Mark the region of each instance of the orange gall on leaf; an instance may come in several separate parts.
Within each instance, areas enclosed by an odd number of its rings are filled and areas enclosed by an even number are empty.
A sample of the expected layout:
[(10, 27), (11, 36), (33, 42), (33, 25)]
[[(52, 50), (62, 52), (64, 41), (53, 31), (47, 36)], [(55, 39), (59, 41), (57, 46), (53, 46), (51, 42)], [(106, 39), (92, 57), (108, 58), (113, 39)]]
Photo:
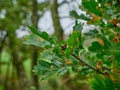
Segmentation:
[(120, 20), (116, 19), (113, 19), (109, 20), (110, 23), (114, 25), (114, 27), (119, 27), (118, 22), (119, 24)]
[(53, 70), (54, 68), (53, 64), (52, 66), (51, 64), (50, 69)]
[(115, 34), (117, 35), (113, 38), (113, 42), (117, 43), (120, 42), (120, 34)]
[(91, 14), (92, 17), (91, 20), (90, 19), (87, 23), (88, 25), (91, 24), (96, 21), (99, 22), (101, 19), (102, 18), (94, 14)]
[(109, 20), (109, 22), (115, 25), (116, 24), (120, 22), (120, 20), (116, 19), (113, 19)]
[(104, 72), (103, 76), (104, 75), (105, 76), (109, 76), (108, 72)]
[(113, 42), (118, 43), (119, 42), (119, 38), (118, 37), (114, 37), (116, 38), (113, 38)]
[(103, 4), (106, 6), (109, 6), (109, 4), (107, 3)]
[(114, 58), (114, 56), (111, 56), (110, 59), (111, 62), (113, 62)]
[(96, 67), (99, 71), (100, 70), (102, 69), (102, 61), (98, 61)]
[(98, 41), (100, 45), (104, 46), (104, 42), (101, 38), (97, 38)]
[(63, 44), (62, 43), (61, 50), (66, 50), (67, 46), (67, 44)]
[(116, 34), (116, 38), (117, 36), (120, 42), (120, 34)]
[(66, 59), (65, 62), (65, 64), (70, 64), (72, 62), (68, 59)]
[(101, 18), (98, 16), (94, 14), (92, 14), (92, 19), (91, 20), (92, 22), (96, 21), (100, 21)]
[(43, 42), (45, 40), (42, 38), (40, 38), (40, 42)]

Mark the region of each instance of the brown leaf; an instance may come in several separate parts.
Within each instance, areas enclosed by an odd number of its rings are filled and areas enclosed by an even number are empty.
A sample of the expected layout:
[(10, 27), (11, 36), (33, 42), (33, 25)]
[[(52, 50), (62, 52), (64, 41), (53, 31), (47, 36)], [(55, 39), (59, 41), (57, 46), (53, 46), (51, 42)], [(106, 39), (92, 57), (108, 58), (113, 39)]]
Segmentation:
[(101, 38), (97, 38), (98, 41), (100, 45), (104, 46), (104, 42)]
[(120, 34), (117, 33), (113, 39), (113, 42), (118, 43), (120, 40)]
[(120, 20), (116, 19), (112, 19), (108, 21), (114, 25), (116, 25), (119, 21), (120, 23)]
[(92, 17), (91, 22), (98, 21), (100, 21), (101, 18), (98, 16), (94, 14), (92, 14)]

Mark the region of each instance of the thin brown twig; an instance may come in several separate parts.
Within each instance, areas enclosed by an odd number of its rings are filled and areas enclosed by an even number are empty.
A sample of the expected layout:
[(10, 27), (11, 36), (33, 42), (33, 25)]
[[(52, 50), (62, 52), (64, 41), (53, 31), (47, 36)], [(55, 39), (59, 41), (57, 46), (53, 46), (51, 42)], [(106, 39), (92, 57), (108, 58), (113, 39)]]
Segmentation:
[(104, 73), (98, 70), (91, 66), (81, 59), (72, 53), (71, 54), (71, 55), (81, 62), (85, 64), (83, 65), (85, 65), (91, 69), (99, 73), (104, 75)]
[(106, 70), (111, 71), (112, 68), (102, 67), (105, 71)]

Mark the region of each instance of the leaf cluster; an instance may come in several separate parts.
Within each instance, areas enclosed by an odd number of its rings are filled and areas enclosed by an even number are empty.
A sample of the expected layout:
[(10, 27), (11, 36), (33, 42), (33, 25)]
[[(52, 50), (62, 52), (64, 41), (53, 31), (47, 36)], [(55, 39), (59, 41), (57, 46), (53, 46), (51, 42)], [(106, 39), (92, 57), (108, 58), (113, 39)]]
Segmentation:
[[(40, 59), (39, 63), (38, 64), (35, 68), (34, 70), (37, 75), (44, 75), (47, 77), (55, 73), (57, 73), (57, 75), (62, 75), (68, 72), (76, 72), (83, 75), (90, 74), (95, 75), (99, 74), (103, 76), (94, 77), (93, 88), (93, 89), (98, 90), (107, 90), (111, 88), (111, 90), (115, 90), (115, 88), (119, 89), (120, 79), (120, 29), (120, 21), (119, 4), (117, 0), (83, 0), (82, 3), (83, 4), (78, 7), (82, 10), (86, 11), (87, 15), (88, 16), (81, 14), (79, 15), (76, 11), (72, 11), (71, 10), (70, 15), (76, 19), (76, 22), (73, 28), (73, 32), (72, 33), (67, 40), (62, 41), (58, 41), (58, 40), (54, 38), (49, 36), (47, 33), (38, 31), (33, 26), (29, 28), (33, 33), (44, 39), (46, 42), (51, 43), (47, 46), (49, 46), (49, 51), (51, 54), (42, 53), (43, 56), (46, 56), (43, 58), (50, 57), (46, 59), (48, 61)], [(86, 21), (88, 25), (93, 25), (99, 27), (96, 29), (90, 30), (86, 33), (82, 34), (83, 26), (84, 24), (79, 22), (79, 18)], [(86, 46), (84, 44), (86, 41), (90, 44)], [(109, 87), (113, 84), (114, 82), (114, 87)], [(97, 89), (100, 88), (103, 87), (102, 89)], [(34, 42), (32, 43), (36, 43), (38, 42)], [(36, 44), (36, 46), (40, 46), (38, 45)], [(42, 43), (44, 42), (39, 42)]]

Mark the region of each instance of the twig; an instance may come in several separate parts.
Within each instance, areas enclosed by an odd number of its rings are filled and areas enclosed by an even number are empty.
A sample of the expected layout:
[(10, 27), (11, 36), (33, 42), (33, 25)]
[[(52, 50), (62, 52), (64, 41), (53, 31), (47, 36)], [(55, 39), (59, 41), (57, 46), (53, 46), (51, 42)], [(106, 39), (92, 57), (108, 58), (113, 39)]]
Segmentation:
[(105, 70), (111, 71), (111, 68), (103, 67), (101, 67)]
[(85, 64), (86, 66), (95, 71), (99, 73), (104, 75), (104, 73), (96, 69), (88, 64), (78, 57), (72, 53), (71, 54), (71, 55), (81, 62)]
[(62, 5), (67, 3), (68, 5), (69, 3), (69, 2), (65, 0), (61, 2), (58, 6), (60, 7)]

